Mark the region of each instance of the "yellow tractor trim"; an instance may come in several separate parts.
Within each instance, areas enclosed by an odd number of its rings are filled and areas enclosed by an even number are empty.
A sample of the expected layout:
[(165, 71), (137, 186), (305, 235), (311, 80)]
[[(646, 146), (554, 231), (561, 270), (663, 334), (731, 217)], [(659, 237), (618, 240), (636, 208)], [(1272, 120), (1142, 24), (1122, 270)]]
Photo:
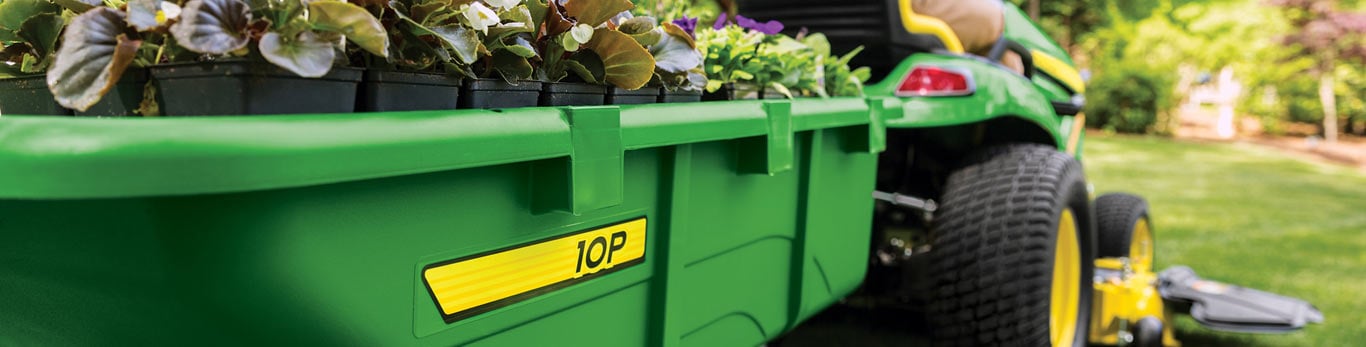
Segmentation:
[[(1070, 155), (1075, 155), (1078, 150), (1082, 133), (1085, 131), (1084, 127), (1086, 119), (1084, 113), (1079, 113), (1071, 119), (1070, 129), (1067, 138), (1066, 149), (1066, 153)], [(1148, 238), (1151, 242), (1151, 237)]]
[(1073, 346), (1078, 320), (1081, 279), (1081, 255), (1075, 218), (1071, 209), (1065, 209), (1060, 217), (1056, 240), (1050, 306), (1050, 340), (1052, 346)]
[(1074, 67), (1063, 61), (1046, 53), (1036, 50), (1032, 50), (1031, 53), (1036, 69), (1045, 73), (1052, 77), (1076, 93), (1080, 94), (1085, 92), (1085, 83), (1080, 74)]
[(1124, 258), (1102, 258), (1095, 261), (1095, 267), (1099, 274), (1107, 272), (1119, 275), (1114, 276), (1098, 275), (1094, 285), (1093, 306), (1089, 343), (1100, 345), (1120, 345), (1121, 332), (1132, 331), (1132, 327), (1145, 317), (1153, 317), (1163, 322), (1162, 347), (1181, 347), (1173, 334), (1174, 321), (1170, 311), (1166, 309), (1162, 298), (1156, 287), (1157, 275), (1151, 271), (1151, 266), (1142, 271)]
[(1153, 266), (1154, 252), (1153, 237), (1146, 218), (1140, 218), (1136, 224), (1132, 233), (1132, 239), (1130, 245), (1130, 265), (1137, 271), (1153, 272)]
[(939, 19), (918, 14), (912, 9), (911, 0), (900, 0), (899, 5), (902, 23), (904, 27), (908, 32), (920, 34), (926, 34), (936, 36), (945, 46), (948, 51), (955, 53), (964, 53), (965, 51), (961, 42), (956, 34), (946, 23)]

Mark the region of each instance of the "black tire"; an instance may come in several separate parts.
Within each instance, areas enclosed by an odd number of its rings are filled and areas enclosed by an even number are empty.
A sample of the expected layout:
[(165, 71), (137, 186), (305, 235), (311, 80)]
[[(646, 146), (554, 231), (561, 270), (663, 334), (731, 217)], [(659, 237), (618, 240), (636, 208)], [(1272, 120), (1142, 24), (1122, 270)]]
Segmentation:
[(1163, 324), (1159, 319), (1150, 316), (1143, 318), (1138, 321), (1133, 330), (1133, 341), (1132, 345), (1138, 347), (1162, 347), (1163, 329)]
[(1078, 310), (1072, 346), (1086, 346), (1092, 298), (1092, 279), (1095, 252), (1094, 223), (1081, 163), (1051, 147), (1026, 143), (989, 148), (969, 156), (961, 167), (950, 175), (931, 233), (933, 246), (930, 256), (935, 292), (929, 311), (936, 345), (963, 346), (1051, 346), (1050, 314), (1055, 249), (1062, 212), (1070, 208), (1075, 218), (1080, 267)]
[[(1135, 229), (1140, 221), (1147, 223), (1149, 228), (1147, 237), (1151, 242), (1155, 236), (1151, 230), (1147, 202), (1141, 197), (1132, 194), (1122, 193), (1107, 193), (1095, 199), (1095, 206), (1098, 225), (1098, 257), (1129, 257)], [(1151, 251), (1148, 255), (1150, 265), (1152, 255)]]

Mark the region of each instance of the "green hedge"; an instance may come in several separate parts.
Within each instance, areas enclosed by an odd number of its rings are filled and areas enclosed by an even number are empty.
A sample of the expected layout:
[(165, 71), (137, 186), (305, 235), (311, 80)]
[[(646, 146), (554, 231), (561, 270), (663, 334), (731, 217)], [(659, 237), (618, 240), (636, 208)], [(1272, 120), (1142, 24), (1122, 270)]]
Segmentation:
[(1131, 66), (1121, 63), (1098, 72), (1088, 85), (1086, 95), (1087, 100), (1085, 109), (1088, 127), (1123, 133), (1147, 133), (1153, 130), (1159, 119), (1159, 114), (1171, 108), (1173, 101), (1173, 88), (1172, 73), (1160, 71), (1141, 66)]

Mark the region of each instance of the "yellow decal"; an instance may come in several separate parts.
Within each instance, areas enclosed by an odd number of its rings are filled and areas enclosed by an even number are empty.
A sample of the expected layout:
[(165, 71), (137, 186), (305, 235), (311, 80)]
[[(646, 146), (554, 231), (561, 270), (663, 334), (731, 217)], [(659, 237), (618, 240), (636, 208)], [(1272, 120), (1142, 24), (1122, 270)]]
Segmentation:
[(451, 322), (501, 307), (531, 296), (533, 291), (553, 286), (568, 285), (586, 276), (610, 269), (621, 269), (643, 261), (646, 237), (646, 218), (635, 220), (542, 241), (489, 254), (459, 259), (432, 265), (423, 270), (422, 277), (447, 322)]

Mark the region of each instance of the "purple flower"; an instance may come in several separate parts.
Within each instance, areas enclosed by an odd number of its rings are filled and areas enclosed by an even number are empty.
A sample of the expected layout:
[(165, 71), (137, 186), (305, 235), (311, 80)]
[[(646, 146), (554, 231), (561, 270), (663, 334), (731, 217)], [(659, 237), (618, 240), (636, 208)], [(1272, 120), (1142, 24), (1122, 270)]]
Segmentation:
[(716, 21), (712, 27), (715, 30), (719, 30), (723, 29), (726, 25), (727, 23), (727, 19), (728, 19), (726, 14), (721, 14)]
[(695, 31), (699, 18), (690, 18), (685, 15), (682, 18), (673, 20), (672, 23), (678, 26), (686, 32), (691, 36), (695, 36)]
[[(736, 15), (734, 24), (746, 29), (761, 32), (770, 35), (776, 34), (782, 31), (784, 26), (781, 22), (774, 20), (767, 21), (762, 23), (747, 17)], [(728, 24), (728, 20), (727, 16), (723, 15), (717, 19), (712, 29), (720, 30)]]
[(784, 27), (784, 25), (778, 21), (772, 20), (762, 23), (747, 17), (737, 15), (736, 20), (737, 24), (742, 27), (747, 29), (761, 32), (765, 34), (772, 35), (781, 32)]

